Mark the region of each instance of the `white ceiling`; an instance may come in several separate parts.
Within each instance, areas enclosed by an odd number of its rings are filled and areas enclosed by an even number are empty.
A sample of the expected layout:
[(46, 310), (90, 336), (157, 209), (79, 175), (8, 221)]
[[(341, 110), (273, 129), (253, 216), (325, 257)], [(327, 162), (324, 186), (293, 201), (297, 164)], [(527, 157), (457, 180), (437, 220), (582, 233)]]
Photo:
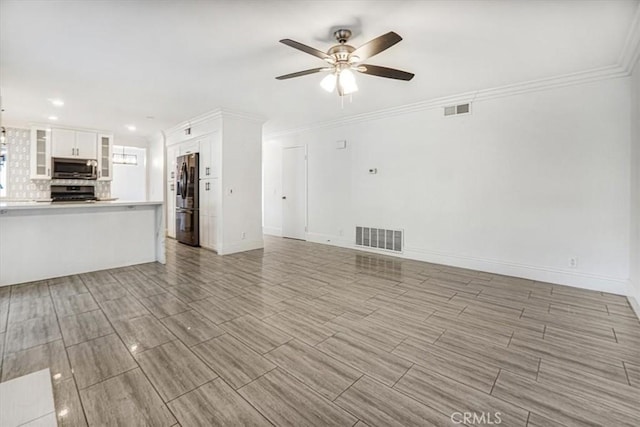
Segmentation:
[[(75, 1), (26, 1), (0, 0), (0, 87), (2, 94), (4, 125), (22, 125), (30, 121), (46, 122), (50, 114), (58, 115), (60, 124), (113, 130), (118, 135), (127, 136), (126, 123), (138, 126), (135, 135), (146, 136), (218, 107), (262, 115), (269, 119), (267, 129), (276, 130), (460, 93), (616, 65), (640, 2), (636, 0), (589, 0), (397, 1), (155, 1), (151, 0)], [(360, 91), (341, 110), (337, 95), (324, 92), (318, 85), (323, 75), (317, 74), (284, 81), (274, 80), (277, 75), (322, 66), (323, 61), (277, 42), (287, 37), (326, 51), (334, 42), (330, 29), (344, 26), (355, 32), (350, 43), (356, 47), (388, 31), (397, 31), (405, 40), (366, 62), (398, 68), (417, 74), (410, 83), (357, 74)], [(49, 98), (62, 98), (67, 104), (58, 110), (48, 103)]]

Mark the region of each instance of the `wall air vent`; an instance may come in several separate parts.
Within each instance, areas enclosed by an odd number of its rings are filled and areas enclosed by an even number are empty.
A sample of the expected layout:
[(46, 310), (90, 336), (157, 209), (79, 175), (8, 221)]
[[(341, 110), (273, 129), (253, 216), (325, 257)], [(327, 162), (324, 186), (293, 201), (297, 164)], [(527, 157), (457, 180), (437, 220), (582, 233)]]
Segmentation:
[(403, 230), (391, 230), (367, 227), (356, 226), (356, 245), (366, 247), (381, 249), (396, 252), (403, 252)]
[(450, 116), (466, 114), (470, 114), (470, 103), (464, 103), (466, 104), (462, 104), (450, 106), (445, 106), (444, 109), (444, 116)]

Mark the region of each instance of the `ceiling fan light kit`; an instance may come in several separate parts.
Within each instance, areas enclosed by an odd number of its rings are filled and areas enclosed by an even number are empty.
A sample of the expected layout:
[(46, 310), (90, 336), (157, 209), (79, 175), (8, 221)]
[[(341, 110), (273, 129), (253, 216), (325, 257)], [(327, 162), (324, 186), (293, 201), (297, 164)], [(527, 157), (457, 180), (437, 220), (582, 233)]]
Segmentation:
[(347, 29), (341, 29), (334, 32), (335, 37), (339, 44), (332, 46), (326, 53), (290, 39), (279, 40), (284, 44), (322, 59), (327, 62), (329, 66), (315, 68), (276, 77), (276, 79), (281, 80), (322, 72), (331, 72), (320, 83), (321, 87), (328, 92), (332, 92), (337, 89), (338, 96), (351, 95), (359, 89), (353, 71), (375, 76), (407, 81), (413, 78), (414, 74), (396, 69), (361, 63), (365, 60), (389, 48), (403, 39), (394, 32), (387, 33), (372, 40), (356, 49), (350, 45), (346, 44), (352, 33)]

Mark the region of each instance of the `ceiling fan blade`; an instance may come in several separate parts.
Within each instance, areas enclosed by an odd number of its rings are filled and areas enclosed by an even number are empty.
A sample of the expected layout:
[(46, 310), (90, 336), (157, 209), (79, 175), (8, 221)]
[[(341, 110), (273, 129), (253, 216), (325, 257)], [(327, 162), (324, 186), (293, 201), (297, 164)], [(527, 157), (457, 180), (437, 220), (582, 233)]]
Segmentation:
[(294, 48), (317, 57), (329, 61), (333, 61), (333, 58), (324, 52), (303, 44), (290, 39), (283, 39), (279, 41), (286, 45)]
[(331, 70), (333, 68), (321, 67), (319, 68), (315, 68), (283, 75), (276, 77), (276, 79), (281, 80), (297, 77), (303, 76), (320, 72), (325, 71)]
[(359, 62), (367, 59), (391, 47), (402, 40), (401, 36), (394, 32), (389, 32), (366, 43), (358, 48), (350, 54), (350, 58), (357, 57), (357, 60), (352, 62)]
[(415, 74), (392, 68), (366, 64), (362, 64), (356, 68), (356, 70), (362, 73), (371, 75), (376, 76), (395, 79), (407, 81), (411, 80)]

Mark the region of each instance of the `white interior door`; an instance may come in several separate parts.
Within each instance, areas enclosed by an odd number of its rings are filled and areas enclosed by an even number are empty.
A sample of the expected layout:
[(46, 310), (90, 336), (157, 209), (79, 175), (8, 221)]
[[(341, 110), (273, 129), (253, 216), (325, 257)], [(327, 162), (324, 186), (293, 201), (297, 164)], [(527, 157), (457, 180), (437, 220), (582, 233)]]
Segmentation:
[(306, 240), (305, 230), (306, 222), (306, 170), (305, 147), (292, 147), (283, 149), (283, 157), (282, 168), (283, 166), (282, 181), (283, 190), (282, 197), (282, 235), (285, 237)]

